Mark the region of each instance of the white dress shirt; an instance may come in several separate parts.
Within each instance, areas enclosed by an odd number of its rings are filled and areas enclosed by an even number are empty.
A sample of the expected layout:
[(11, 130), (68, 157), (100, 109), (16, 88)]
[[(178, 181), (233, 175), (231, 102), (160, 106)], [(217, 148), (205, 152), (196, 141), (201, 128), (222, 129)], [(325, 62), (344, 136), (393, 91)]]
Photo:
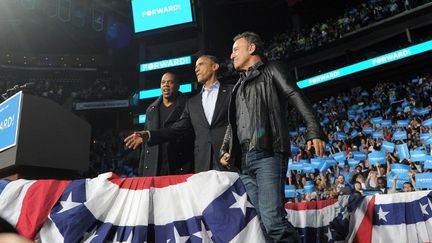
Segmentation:
[(204, 111), (206, 117), (209, 124), (211, 125), (211, 123), (213, 116), (217, 99), (220, 85), (219, 81), (215, 81), (208, 89), (203, 86), (202, 93), (202, 104)]

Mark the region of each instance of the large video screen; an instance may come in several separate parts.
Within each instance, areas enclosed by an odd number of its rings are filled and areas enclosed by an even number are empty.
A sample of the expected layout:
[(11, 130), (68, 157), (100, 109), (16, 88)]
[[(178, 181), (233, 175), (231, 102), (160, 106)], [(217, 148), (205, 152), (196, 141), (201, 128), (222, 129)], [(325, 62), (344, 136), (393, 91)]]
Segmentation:
[(134, 23), (135, 33), (138, 33), (162, 28), (166, 27), (171, 26), (193, 22), (193, 15), (192, 11), (191, 0), (132, 0), (132, 11)]

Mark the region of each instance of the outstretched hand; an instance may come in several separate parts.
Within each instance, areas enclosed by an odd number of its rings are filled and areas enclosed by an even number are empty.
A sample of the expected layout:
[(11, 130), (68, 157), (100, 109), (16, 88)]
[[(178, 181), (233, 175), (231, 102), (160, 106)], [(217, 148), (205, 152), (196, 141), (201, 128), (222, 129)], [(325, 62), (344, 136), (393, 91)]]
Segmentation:
[(147, 142), (148, 138), (149, 138), (148, 133), (147, 131), (138, 131), (136, 132), (135, 132), (124, 139), (125, 144), (130, 150), (130, 148), (135, 149), (143, 143)]

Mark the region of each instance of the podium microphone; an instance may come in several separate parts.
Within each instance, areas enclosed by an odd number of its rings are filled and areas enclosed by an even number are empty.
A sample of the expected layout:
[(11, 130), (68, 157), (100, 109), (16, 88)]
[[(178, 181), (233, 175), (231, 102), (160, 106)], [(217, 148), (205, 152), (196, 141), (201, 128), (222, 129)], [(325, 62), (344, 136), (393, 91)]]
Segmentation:
[(0, 96), (5, 100), (10, 96), (10, 93), (20, 91), (18, 90), (22, 90), (30, 87), (34, 85), (34, 82), (30, 82), (26, 83), (20, 86), (21, 85), (15, 85), (12, 87), (13, 88), (7, 89), (5, 93)]
[(34, 82), (29, 82), (24, 84), (18, 87), (21, 89), (23, 89), (28, 88), (34, 85)]
[(20, 87), (19, 85), (15, 85), (15, 86), (7, 90), (6, 89), (6, 93), (12, 92), (17, 90), (21, 88)]

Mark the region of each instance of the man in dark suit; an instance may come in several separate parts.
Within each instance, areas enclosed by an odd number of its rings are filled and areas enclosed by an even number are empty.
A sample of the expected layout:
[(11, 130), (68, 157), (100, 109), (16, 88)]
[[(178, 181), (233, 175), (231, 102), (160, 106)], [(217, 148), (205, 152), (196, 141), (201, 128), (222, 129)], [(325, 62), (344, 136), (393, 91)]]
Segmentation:
[[(139, 174), (142, 176), (155, 176), (193, 173), (193, 132), (191, 128), (190, 130), (181, 135), (163, 143), (151, 146), (145, 143), (140, 144), (142, 148), (139, 166)], [(171, 126), (181, 115), (184, 109), (187, 100), (187, 96), (178, 91), (179, 84), (174, 73), (166, 72), (161, 79), (161, 87), (162, 95), (149, 106), (146, 112), (146, 117), (145, 130), (154, 130)]]
[(154, 130), (148, 130), (136, 132), (124, 140), (129, 148), (136, 148), (143, 141), (147, 141), (149, 145), (161, 143), (182, 135), (190, 129), (194, 129), (195, 135), (194, 155), (195, 154), (195, 173), (214, 169), (219, 170), (235, 170), (235, 167), (225, 168), (218, 163), (219, 152), (227, 125), (227, 119), (229, 98), (232, 90), (232, 85), (221, 84), (217, 79), (217, 71), (219, 67), (217, 59), (213, 56), (207, 55), (203, 55), (197, 59), (195, 69), (198, 83), (203, 85), (202, 91), (198, 94), (188, 100), (182, 115), (171, 127)]

